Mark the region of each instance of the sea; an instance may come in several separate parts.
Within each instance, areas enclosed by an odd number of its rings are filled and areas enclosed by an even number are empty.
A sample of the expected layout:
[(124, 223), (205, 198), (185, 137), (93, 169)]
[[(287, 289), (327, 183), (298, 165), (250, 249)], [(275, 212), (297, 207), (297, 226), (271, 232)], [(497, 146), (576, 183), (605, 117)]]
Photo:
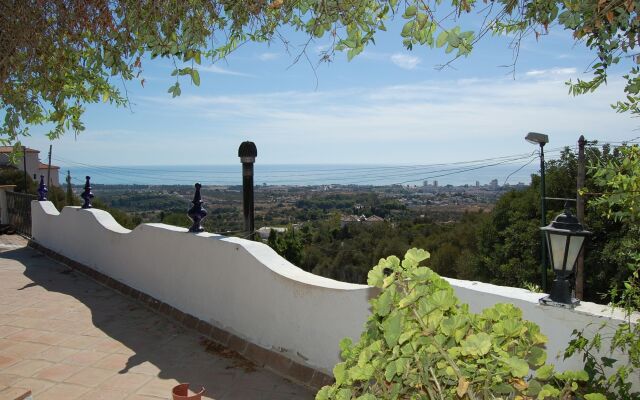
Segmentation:
[[(528, 185), (531, 180), (531, 174), (537, 173), (536, 163), (510, 162), (470, 163), (415, 165), (293, 164), (269, 165), (254, 164), (254, 185), (283, 186), (352, 185), (375, 186), (402, 185), (414, 186), (433, 185), (435, 180), (437, 186), (486, 185), (497, 179), (498, 186), (524, 184)], [(84, 184), (86, 176), (90, 176), (92, 185), (192, 185), (197, 182), (206, 185), (233, 186), (242, 184), (242, 164), (232, 165), (164, 165), (142, 166), (94, 166), (84, 165), (62, 166), (60, 172), (60, 181), (64, 182), (68, 170), (74, 185)]]

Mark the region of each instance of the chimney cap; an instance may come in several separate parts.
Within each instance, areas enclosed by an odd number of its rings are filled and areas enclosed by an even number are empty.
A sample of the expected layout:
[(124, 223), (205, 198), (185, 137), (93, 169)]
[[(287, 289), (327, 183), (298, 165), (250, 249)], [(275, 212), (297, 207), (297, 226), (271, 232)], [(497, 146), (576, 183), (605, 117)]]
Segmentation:
[(238, 150), (238, 157), (244, 158), (249, 157), (253, 158), (257, 157), (257, 149), (255, 143), (254, 143), (250, 141), (246, 141), (242, 142)]

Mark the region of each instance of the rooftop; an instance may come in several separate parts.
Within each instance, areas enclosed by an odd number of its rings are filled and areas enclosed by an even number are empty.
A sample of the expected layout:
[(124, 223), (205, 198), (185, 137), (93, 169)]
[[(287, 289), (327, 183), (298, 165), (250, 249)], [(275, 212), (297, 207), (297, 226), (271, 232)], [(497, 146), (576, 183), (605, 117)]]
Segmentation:
[[(13, 152), (13, 146), (0, 146), (0, 153), (9, 153)], [(30, 148), (26, 148), (26, 152), (29, 153), (40, 153), (40, 151)]]
[[(41, 169), (48, 169), (49, 165), (41, 162), (39, 162), (39, 164), (38, 168)], [(51, 169), (60, 169), (60, 167), (59, 166), (51, 165)]]
[(312, 399), (312, 392), (253, 364), (230, 350), (207, 341), (196, 332), (185, 328), (136, 302), (26, 247), (26, 241), (20, 237), (2, 235), (0, 239), (0, 375), (0, 399), (13, 399), (29, 388), (37, 400), (62, 399), (156, 400), (169, 398), (171, 388), (180, 382), (190, 382), (193, 388), (203, 386), (207, 389), (207, 399), (227, 400), (240, 399)]

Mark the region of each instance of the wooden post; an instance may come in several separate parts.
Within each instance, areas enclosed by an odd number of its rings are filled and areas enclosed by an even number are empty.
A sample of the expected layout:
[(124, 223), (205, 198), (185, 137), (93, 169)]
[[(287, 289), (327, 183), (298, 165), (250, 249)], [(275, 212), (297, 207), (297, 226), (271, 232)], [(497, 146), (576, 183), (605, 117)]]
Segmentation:
[(26, 146), (23, 145), (23, 158), (24, 178), (24, 187), (25, 185), (24, 192), (26, 193), (28, 192), (27, 175), (27, 165), (26, 160), (27, 150)]
[[(580, 194), (580, 190), (584, 188), (585, 182), (585, 147), (586, 141), (583, 135), (581, 135), (578, 142), (578, 153), (577, 176), (577, 182), (576, 215), (580, 223), (584, 225), (585, 207), (584, 197)], [(585, 247), (584, 245), (577, 259), (576, 271), (575, 292), (575, 297), (580, 300), (583, 300), (584, 294), (584, 261)]]

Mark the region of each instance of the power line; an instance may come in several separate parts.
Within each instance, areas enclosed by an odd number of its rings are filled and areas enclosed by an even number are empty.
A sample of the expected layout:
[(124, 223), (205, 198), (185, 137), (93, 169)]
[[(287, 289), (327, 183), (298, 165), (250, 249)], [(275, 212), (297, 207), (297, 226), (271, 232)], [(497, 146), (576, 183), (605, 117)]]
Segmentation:
[[(268, 181), (272, 184), (284, 184), (307, 183), (311, 180), (325, 180), (325, 184), (330, 183), (338, 183), (357, 179), (364, 184), (397, 178), (398, 185), (437, 177), (448, 176), (498, 165), (515, 163), (522, 160), (530, 158), (533, 153), (522, 153), (514, 155), (488, 158), (477, 160), (407, 166), (383, 166), (350, 168), (322, 169), (289, 169), (286, 177), (278, 174), (285, 172), (281, 170), (271, 171), (264, 175), (256, 170), (256, 179)], [(231, 172), (200, 170), (191, 170), (195, 173), (203, 175), (223, 173), (229, 175), (208, 179), (191, 179), (186, 177), (155, 173), (141, 172), (135, 167), (110, 167), (93, 165), (56, 157), (57, 161), (78, 165), (90, 170), (92, 174), (112, 179), (116, 178), (121, 181), (136, 184), (137, 182), (131, 179), (139, 179), (157, 181), (161, 184), (167, 182), (175, 183), (182, 182), (191, 184), (196, 181), (207, 184), (236, 184), (236, 176), (230, 176)], [(564, 147), (549, 149), (546, 153), (560, 152)], [(433, 170), (434, 166), (450, 166), (452, 167)], [(415, 177), (415, 179), (405, 180), (401, 179)], [(170, 171), (160, 169), (156, 171)], [(354, 174), (355, 170), (360, 172)]]
[(505, 185), (510, 177), (524, 168), (530, 164), (535, 160), (537, 159), (537, 157), (533, 157), (528, 162), (517, 169), (508, 175), (505, 179), (503, 186)]

